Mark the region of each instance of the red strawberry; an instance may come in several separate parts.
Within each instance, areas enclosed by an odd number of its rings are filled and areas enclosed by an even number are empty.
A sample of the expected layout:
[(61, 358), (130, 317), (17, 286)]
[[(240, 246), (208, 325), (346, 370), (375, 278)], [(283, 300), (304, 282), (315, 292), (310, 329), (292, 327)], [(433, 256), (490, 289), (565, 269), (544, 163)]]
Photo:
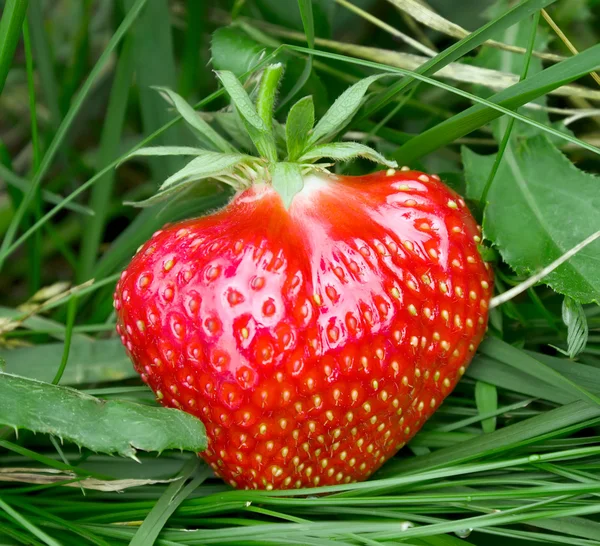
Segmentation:
[(163, 405), (178, 407), (199, 417), (206, 425), (210, 447), (200, 455), (234, 487), (280, 489), (342, 483), (365, 479), (409, 441), (453, 389), (471, 359), (485, 331), (492, 276), (477, 250), (480, 233), (463, 200), (436, 177), (413, 171), (392, 169), (363, 177), (309, 175), (287, 209), (270, 184), (256, 184), (238, 194), (226, 208), (214, 214), (165, 227), (140, 249), (118, 283), (115, 295), (119, 333), (135, 366)]

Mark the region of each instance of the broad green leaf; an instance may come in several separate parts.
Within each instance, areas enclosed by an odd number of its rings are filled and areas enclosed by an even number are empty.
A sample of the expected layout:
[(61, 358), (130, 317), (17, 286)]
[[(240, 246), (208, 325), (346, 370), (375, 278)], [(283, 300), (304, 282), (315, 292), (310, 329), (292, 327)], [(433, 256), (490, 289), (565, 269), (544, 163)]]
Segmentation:
[(570, 298), (565, 297), (562, 306), (562, 318), (568, 330), (567, 341), (568, 348), (567, 353), (570, 358), (573, 358), (584, 350), (588, 339), (588, 325), (586, 316), (582, 305)]
[[(483, 225), (485, 236), (494, 243), (504, 259), (518, 274), (528, 276), (548, 265), (596, 231), (600, 225), (600, 180), (596, 177), (579, 170), (545, 137), (539, 136), (522, 142), (507, 149), (488, 196)], [(546, 277), (544, 281), (556, 291), (582, 303), (600, 301), (600, 281), (597, 258), (600, 253), (600, 241), (596, 241)], [(467, 182), (467, 196), (473, 200), (479, 197), (494, 160), (494, 156), (481, 156), (463, 149), (463, 159)]]
[(307, 153), (303, 154), (299, 161), (303, 162), (317, 160), (321, 158), (331, 158), (340, 161), (346, 161), (360, 157), (385, 165), (391, 168), (397, 167), (397, 162), (389, 160), (370, 147), (359, 143), (351, 142), (337, 142), (335, 143), (325, 144), (313, 147)]
[(286, 207), (288, 209), (295, 195), (302, 190), (304, 184), (302, 174), (299, 166), (292, 163), (279, 162), (274, 164), (271, 170), (273, 187), (280, 195)]
[(50, 434), (73, 442), (90, 450), (109, 454), (116, 453), (122, 456), (134, 457), (137, 450), (162, 452), (167, 449), (179, 449), (199, 452), (206, 448), (206, 435), (202, 422), (189, 414), (173, 409), (148, 406), (122, 401), (104, 401), (71, 388), (58, 386), (10, 374), (0, 373), (0, 423), (15, 428), (22, 428), (38, 433)]
[(313, 127), (314, 123), (314, 106), (312, 96), (308, 96), (301, 99), (290, 108), (285, 126), (288, 157), (289, 161), (294, 161), (301, 155), (305, 148), (308, 140), (309, 134)]
[(230, 70), (235, 76), (240, 77), (254, 67), (258, 63), (265, 48), (258, 43), (238, 28), (232, 27), (220, 27), (213, 33), (211, 43), (212, 63), (216, 70)]
[[(95, 340), (76, 334), (72, 339), (68, 362), (61, 380), (62, 384), (75, 385), (116, 381), (136, 377), (137, 375), (118, 338), (102, 340)], [(6, 372), (48, 382), (52, 380), (60, 364), (64, 348), (63, 343), (49, 343), (11, 349), (0, 348), (0, 359), (6, 361)], [(36, 319), (36, 322), (31, 322), (31, 327), (42, 328), (47, 324), (39, 321), (47, 319)]]
[[(497, 391), (495, 386), (482, 381), (477, 381), (475, 388), (475, 397), (477, 408), (480, 414), (484, 414), (496, 411), (498, 406)], [(485, 433), (492, 433), (496, 428), (496, 417), (482, 420), (481, 424), (482, 428)]]
[(377, 74), (363, 79), (344, 91), (335, 101), (329, 109), (318, 122), (309, 138), (309, 144), (315, 144), (330, 139), (337, 133), (344, 128), (357, 112), (368, 89), (371, 84), (381, 78), (390, 74)]
[[(582, 52), (529, 77), (522, 81), (489, 97), (489, 101), (509, 109), (514, 110), (527, 103), (600, 67), (600, 43)], [(399, 162), (410, 163), (470, 133), (502, 115), (499, 111), (480, 104), (477, 104), (425, 131), (412, 139), (398, 150), (395, 156)]]
[(243, 120), (249, 135), (261, 156), (273, 161), (277, 158), (275, 141), (271, 132), (258, 113), (247, 92), (237, 78), (229, 71), (217, 71), (217, 75)]
[(252, 158), (248, 156), (240, 154), (225, 154), (206, 151), (188, 163), (184, 168), (170, 176), (160, 187), (161, 192), (162, 191), (197, 180), (218, 176), (228, 172), (234, 167)]
[(214, 150), (224, 152), (236, 152), (235, 148), (228, 142), (203, 119), (182, 97), (170, 89), (165, 87), (155, 87), (165, 98), (171, 102), (177, 111), (182, 117), (195, 136), (206, 146)]

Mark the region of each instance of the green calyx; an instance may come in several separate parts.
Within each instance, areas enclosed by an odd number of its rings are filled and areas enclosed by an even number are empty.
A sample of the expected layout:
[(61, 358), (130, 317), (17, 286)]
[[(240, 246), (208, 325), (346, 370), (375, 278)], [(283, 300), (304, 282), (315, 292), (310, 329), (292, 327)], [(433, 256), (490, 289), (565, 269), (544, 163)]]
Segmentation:
[[(174, 107), (199, 141), (201, 147), (162, 146), (141, 148), (126, 157), (176, 155), (193, 157), (189, 163), (166, 180), (154, 196), (144, 201), (129, 204), (142, 207), (150, 206), (170, 198), (200, 181), (216, 180), (229, 185), (239, 191), (247, 188), (254, 183), (269, 183), (279, 192), (286, 206), (290, 205), (295, 195), (302, 190), (304, 177), (311, 172), (326, 172), (331, 163), (322, 163), (323, 159), (346, 161), (362, 157), (392, 168), (398, 166), (370, 147), (356, 142), (331, 142), (349, 123), (358, 110), (371, 83), (387, 74), (376, 75), (365, 78), (346, 90), (315, 125), (313, 98), (308, 96), (301, 99), (291, 107), (284, 127), (273, 116), (277, 93), (283, 72), (282, 64), (273, 64), (263, 70), (257, 90), (250, 94), (238, 79), (230, 71), (218, 71), (217, 76), (231, 100), (231, 110), (205, 115), (199, 114), (180, 96), (168, 88), (156, 88)], [(214, 122), (237, 146), (232, 145), (208, 121)]]

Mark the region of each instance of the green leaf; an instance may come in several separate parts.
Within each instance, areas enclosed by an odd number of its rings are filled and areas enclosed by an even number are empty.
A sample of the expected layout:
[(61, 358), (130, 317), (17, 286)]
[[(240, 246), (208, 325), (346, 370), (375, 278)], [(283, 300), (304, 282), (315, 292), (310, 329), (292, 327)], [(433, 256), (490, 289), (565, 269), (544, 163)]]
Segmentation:
[(280, 194), (286, 208), (289, 208), (295, 195), (302, 190), (304, 184), (302, 174), (299, 166), (292, 163), (279, 162), (274, 164), (271, 170), (273, 188)]
[(267, 132), (267, 127), (257, 111), (248, 94), (242, 85), (232, 72), (228, 71), (217, 71), (216, 73), (223, 86), (243, 118), (248, 124), (258, 131), (263, 132)]
[(294, 161), (301, 155), (305, 148), (308, 140), (309, 134), (313, 127), (314, 123), (314, 105), (312, 96), (308, 96), (301, 99), (293, 105), (289, 111), (285, 127), (288, 158), (290, 161)]
[[(243, 154), (226, 154), (214, 152), (203, 151), (198, 156), (163, 182), (157, 193), (148, 199), (140, 202), (128, 202), (131, 206), (146, 207), (163, 201), (186, 189), (195, 182), (202, 180), (217, 178), (229, 184), (237, 186), (237, 182), (230, 176), (234, 174), (234, 169), (242, 164), (257, 159)], [(222, 179), (223, 175), (230, 178)]]
[(232, 72), (228, 71), (217, 71), (217, 75), (241, 116), (244, 122), (249, 135), (256, 147), (260, 155), (272, 161), (276, 159), (277, 155), (275, 142), (271, 132), (257, 111), (248, 94), (242, 85)]
[(214, 150), (224, 152), (236, 152), (235, 148), (228, 142), (203, 119), (195, 109), (191, 106), (179, 95), (170, 89), (165, 87), (158, 87), (153, 87), (162, 94), (165, 98), (171, 102), (177, 111), (183, 118), (193, 133), (203, 145)]
[(218, 29), (213, 33), (211, 43), (212, 63), (216, 70), (227, 70), (232, 72), (236, 77), (240, 77), (252, 69), (259, 61), (262, 54), (265, 50), (264, 46), (259, 44), (245, 33), (238, 28), (229, 26)]
[[(475, 397), (477, 408), (480, 414), (490, 413), (496, 411), (498, 407), (497, 390), (495, 386), (481, 381), (477, 381), (475, 387)], [(496, 428), (496, 417), (482, 420), (481, 425), (484, 433), (492, 433)]]
[(194, 181), (219, 176), (228, 172), (234, 167), (253, 158), (242, 154), (226, 154), (204, 151), (191, 161), (183, 168), (169, 177), (160, 187), (161, 191)]
[(568, 330), (567, 341), (568, 348), (567, 353), (570, 358), (573, 358), (584, 350), (588, 339), (588, 325), (586, 316), (583, 308), (581, 304), (568, 297), (565, 297), (562, 306), (562, 318)]
[[(483, 223), (485, 236), (495, 244), (504, 259), (518, 274), (529, 276), (551, 263), (597, 230), (600, 225), (600, 179), (577, 169), (546, 137), (539, 136), (508, 147), (489, 194)], [(582, 303), (600, 301), (600, 277), (598, 273), (597, 257), (600, 253), (600, 241), (596, 241), (546, 277), (544, 281), (556, 291)], [(478, 200), (494, 160), (493, 156), (481, 156), (463, 149), (463, 155), (467, 184), (467, 197)]]
[(370, 147), (359, 143), (351, 142), (336, 142), (338, 143), (323, 144), (310, 149), (307, 153), (303, 154), (299, 161), (303, 162), (317, 160), (324, 157), (334, 159), (340, 161), (346, 161), (360, 157), (385, 165), (392, 168), (397, 167), (397, 162), (389, 160)]
[(122, 401), (104, 401), (70, 388), (57, 386), (9, 374), (0, 373), (0, 423), (15, 428), (22, 428), (36, 432), (51, 434), (70, 441), (94, 451), (110, 454), (116, 453), (122, 456), (134, 457), (137, 450), (162, 452), (167, 449), (183, 449), (197, 452), (206, 449), (206, 435), (202, 422), (189, 414), (173, 409), (148, 406)]
[(347, 89), (340, 95), (329, 109), (318, 122), (309, 138), (309, 144), (315, 144), (330, 139), (347, 125), (357, 112), (368, 89), (371, 84), (381, 78), (390, 74), (377, 74), (363, 79), (358, 82)]
[[(74, 385), (117, 381), (131, 378), (137, 375), (118, 338), (102, 340), (95, 340), (77, 334), (73, 336), (69, 357), (69, 361), (61, 381), (64, 384)], [(50, 382), (59, 366), (64, 348), (63, 343), (48, 343), (31, 346), (9, 349), (0, 348), (0, 360), (6, 360), (6, 371), (42, 381)], [(47, 319), (32, 318), (30, 326), (39, 329), (51, 326), (46, 324)]]

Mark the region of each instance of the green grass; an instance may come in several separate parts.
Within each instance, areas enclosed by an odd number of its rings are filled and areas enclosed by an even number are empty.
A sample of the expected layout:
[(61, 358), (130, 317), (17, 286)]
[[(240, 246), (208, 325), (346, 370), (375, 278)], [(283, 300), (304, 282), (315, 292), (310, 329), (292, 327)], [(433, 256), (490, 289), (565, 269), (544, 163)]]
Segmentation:
[[(0, 337), (0, 360), (7, 375), (0, 376), (0, 423), (30, 428), (0, 427), (0, 544), (75, 545), (291, 544), (320, 546), (403, 544), (426, 546), (562, 544), (600, 546), (600, 244), (596, 241), (527, 292), (491, 310), (489, 334), (459, 386), (413, 441), (367, 482), (286, 492), (233, 491), (192, 453), (202, 434), (172, 435), (187, 423), (170, 413), (156, 426), (153, 395), (140, 382), (115, 335), (111, 293), (121, 270), (141, 243), (168, 221), (202, 214), (224, 204), (230, 195), (209, 189), (140, 211), (122, 203), (147, 199), (181, 165), (178, 157), (120, 163), (133, 151), (148, 145), (190, 146), (193, 136), (151, 86), (169, 86), (205, 112), (217, 112), (227, 104), (213, 70), (229, 70), (247, 79), (275, 58), (286, 66), (277, 118), (284, 122), (291, 103), (311, 93), (318, 118), (348, 85), (378, 72), (392, 74), (375, 82), (346, 135), (401, 163), (438, 173), (465, 197), (483, 227), (500, 293), (516, 286), (600, 228), (600, 210), (598, 169), (600, 111), (597, 84), (587, 74), (600, 68), (600, 2), (593, 0), (464, 0), (459, 10), (440, 0), (430, 0), (430, 9), (473, 32), (461, 40), (430, 29), (402, 11), (403, 0), (285, 0), (210, 1), (28, 2), (0, 0)], [(501, 89), (453, 79), (454, 63), (513, 73), (518, 81)], [(132, 408), (141, 425), (131, 432), (102, 416), (102, 439), (98, 431), (97, 398), (113, 402), (107, 407)], [(432, 50), (439, 52), (415, 71), (390, 63), (392, 55)], [(65, 419), (52, 430), (66, 439), (45, 434), (48, 415), (65, 413), (81, 401), (71, 387), (87, 395), (78, 419)], [(572, 56), (540, 16), (544, 7), (581, 53)], [(65, 440), (70, 436), (128, 457), (96, 453)], [(340, 169), (347, 174), (367, 173), (374, 166), (360, 160)], [(145, 448), (134, 453), (124, 439), (131, 433)], [(585, 87), (585, 100), (571, 88), (553, 91), (572, 82)], [(413, 49), (410, 40), (398, 41), (401, 32), (425, 46)], [(574, 111), (582, 117), (566, 125)]]

